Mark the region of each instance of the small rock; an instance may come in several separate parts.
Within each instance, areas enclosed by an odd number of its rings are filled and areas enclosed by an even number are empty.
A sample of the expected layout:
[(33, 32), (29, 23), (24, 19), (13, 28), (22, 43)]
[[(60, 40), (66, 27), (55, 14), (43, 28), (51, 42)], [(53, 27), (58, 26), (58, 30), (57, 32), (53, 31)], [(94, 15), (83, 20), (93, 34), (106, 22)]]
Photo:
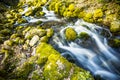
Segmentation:
[(38, 41), (39, 40), (39, 36), (37, 35), (33, 36), (33, 37), (30, 42), (29, 44), (30, 46), (34, 46)]

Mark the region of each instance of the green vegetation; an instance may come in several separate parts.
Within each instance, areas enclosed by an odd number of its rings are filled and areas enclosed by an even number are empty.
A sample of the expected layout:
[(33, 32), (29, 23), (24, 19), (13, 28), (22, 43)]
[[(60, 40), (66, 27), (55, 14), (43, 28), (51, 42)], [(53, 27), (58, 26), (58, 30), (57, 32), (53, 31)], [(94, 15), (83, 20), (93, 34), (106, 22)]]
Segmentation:
[(90, 38), (90, 36), (85, 32), (81, 32), (78, 36), (78, 38), (85, 40), (89, 40), (87, 39)]
[(77, 34), (75, 30), (74, 29), (69, 27), (69, 29), (68, 27), (65, 31), (65, 36), (68, 41), (72, 41), (76, 39), (77, 38)]

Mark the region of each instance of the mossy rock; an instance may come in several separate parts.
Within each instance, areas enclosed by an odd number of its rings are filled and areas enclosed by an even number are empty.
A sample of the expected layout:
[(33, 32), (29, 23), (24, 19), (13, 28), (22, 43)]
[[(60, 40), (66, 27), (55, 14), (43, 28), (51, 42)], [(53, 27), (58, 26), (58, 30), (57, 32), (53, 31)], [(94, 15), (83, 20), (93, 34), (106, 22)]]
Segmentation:
[(85, 21), (93, 23), (91, 22), (94, 22), (93, 18), (93, 14), (91, 13), (86, 13), (84, 17), (83, 18)]
[(120, 32), (120, 25), (119, 21), (114, 21), (111, 23), (110, 30), (112, 32)]
[(85, 40), (86, 40), (91, 37), (85, 32), (81, 32), (78, 36), (78, 38)]
[(73, 41), (77, 38), (77, 34), (75, 30), (74, 29), (69, 27), (69, 29), (68, 27), (65, 31), (65, 36), (68, 41)]
[(59, 54), (58, 53), (55, 49), (54, 51), (54, 48), (49, 45), (48, 45), (45, 43), (41, 43), (36, 49), (36, 54), (41, 55), (37, 61), (37, 63), (41, 65), (42, 64), (43, 64), (48, 60), (48, 56), (50, 56), (50, 54), (57, 54), (55, 53)]
[(103, 13), (102, 9), (99, 9), (95, 10), (93, 14), (93, 19), (94, 17), (95, 22), (102, 22), (103, 18)]
[(85, 16), (86, 12), (85, 11), (81, 11), (78, 15), (78, 18), (83, 18)]
[(74, 4), (70, 4), (68, 8), (70, 11), (76, 10), (75, 9), (75, 5)]
[(103, 17), (103, 13), (102, 9), (99, 9), (95, 10), (93, 14), (93, 18), (95, 19)]

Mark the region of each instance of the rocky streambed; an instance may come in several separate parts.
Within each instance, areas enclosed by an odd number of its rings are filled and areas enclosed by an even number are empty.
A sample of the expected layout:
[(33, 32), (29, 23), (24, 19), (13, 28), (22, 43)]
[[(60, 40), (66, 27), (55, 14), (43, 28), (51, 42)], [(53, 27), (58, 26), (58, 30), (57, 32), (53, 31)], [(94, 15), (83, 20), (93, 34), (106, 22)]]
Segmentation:
[[(108, 80), (112, 79), (119, 80), (120, 77), (119, 72), (120, 72), (118, 63), (120, 63), (119, 59), (120, 47), (120, 38), (119, 34), (120, 30), (119, 17), (111, 22), (111, 26), (108, 24), (105, 25), (110, 27), (103, 27), (105, 17), (103, 17), (106, 13), (101, 9), (99, 8), (94, 11), (94, 13), (89, 13), (85, 8), (75, 7), (79, 4), (76, 4), (77, 0), (75, 2), (71, 1), (41, 0), (28, 0), (26, 1), (22, 1), (15, 5), (18, 6), (9, 6), (8, 4), (2, 3), (5, 1), (1, 1), (0, 11), (0, 79), (3, 80), (13, 80), (11, 79), (18, 80), (95, 80), (93, 79), (99, 80), (103, 79)], [(98, 23), (96, 24), (87, 23), (87, 22)], [(118, 9), (114, 11), (120, 11)], [(117, 13), (112, 15), (118, 15)], [(87, 21), (85, 23), (83, 20)], [(101, 27), (97, 25), (102, 25)], [(118, 8), (119, 6), (116, 4)], [(80, 19), (77, 18), (84, 18)]]

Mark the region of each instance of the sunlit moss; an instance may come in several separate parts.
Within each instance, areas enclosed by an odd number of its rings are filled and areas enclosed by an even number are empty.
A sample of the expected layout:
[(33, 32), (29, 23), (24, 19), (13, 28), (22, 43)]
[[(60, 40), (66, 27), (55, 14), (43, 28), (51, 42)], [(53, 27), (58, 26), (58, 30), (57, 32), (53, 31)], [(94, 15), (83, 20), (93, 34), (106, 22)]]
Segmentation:
[(120, 23), (116, 21), (112, 22), (111, 21), (111, 25), (110, 28), (111, 32), (120, 32)]
[(72, 41), (76, 39), (77, 38), (77, 34), (75, 30), (74, 29), (69, 27), (70, 28), (67, 28), (65, 32), (65, 36), (67, 40)]
[(86, 13), (86, 14), (83, 18), (85, 21), (90, 22), (94, 22), (93, 18), (93, 14), (91, 13)]
[(75, 5), (74, 4), (70, 4), (68, 8), (70, 11), (76, 10), (75, 9)]
[(102, 9), (98, 9), (94, 11), (93, 16), (94, 20), (97, 22), (101, 22), (102, 21), (103, 13)]
[(86, 12), (84, 11), (83, 11), (78, 14), (78, 18), (83, 18), (85, 16)]

